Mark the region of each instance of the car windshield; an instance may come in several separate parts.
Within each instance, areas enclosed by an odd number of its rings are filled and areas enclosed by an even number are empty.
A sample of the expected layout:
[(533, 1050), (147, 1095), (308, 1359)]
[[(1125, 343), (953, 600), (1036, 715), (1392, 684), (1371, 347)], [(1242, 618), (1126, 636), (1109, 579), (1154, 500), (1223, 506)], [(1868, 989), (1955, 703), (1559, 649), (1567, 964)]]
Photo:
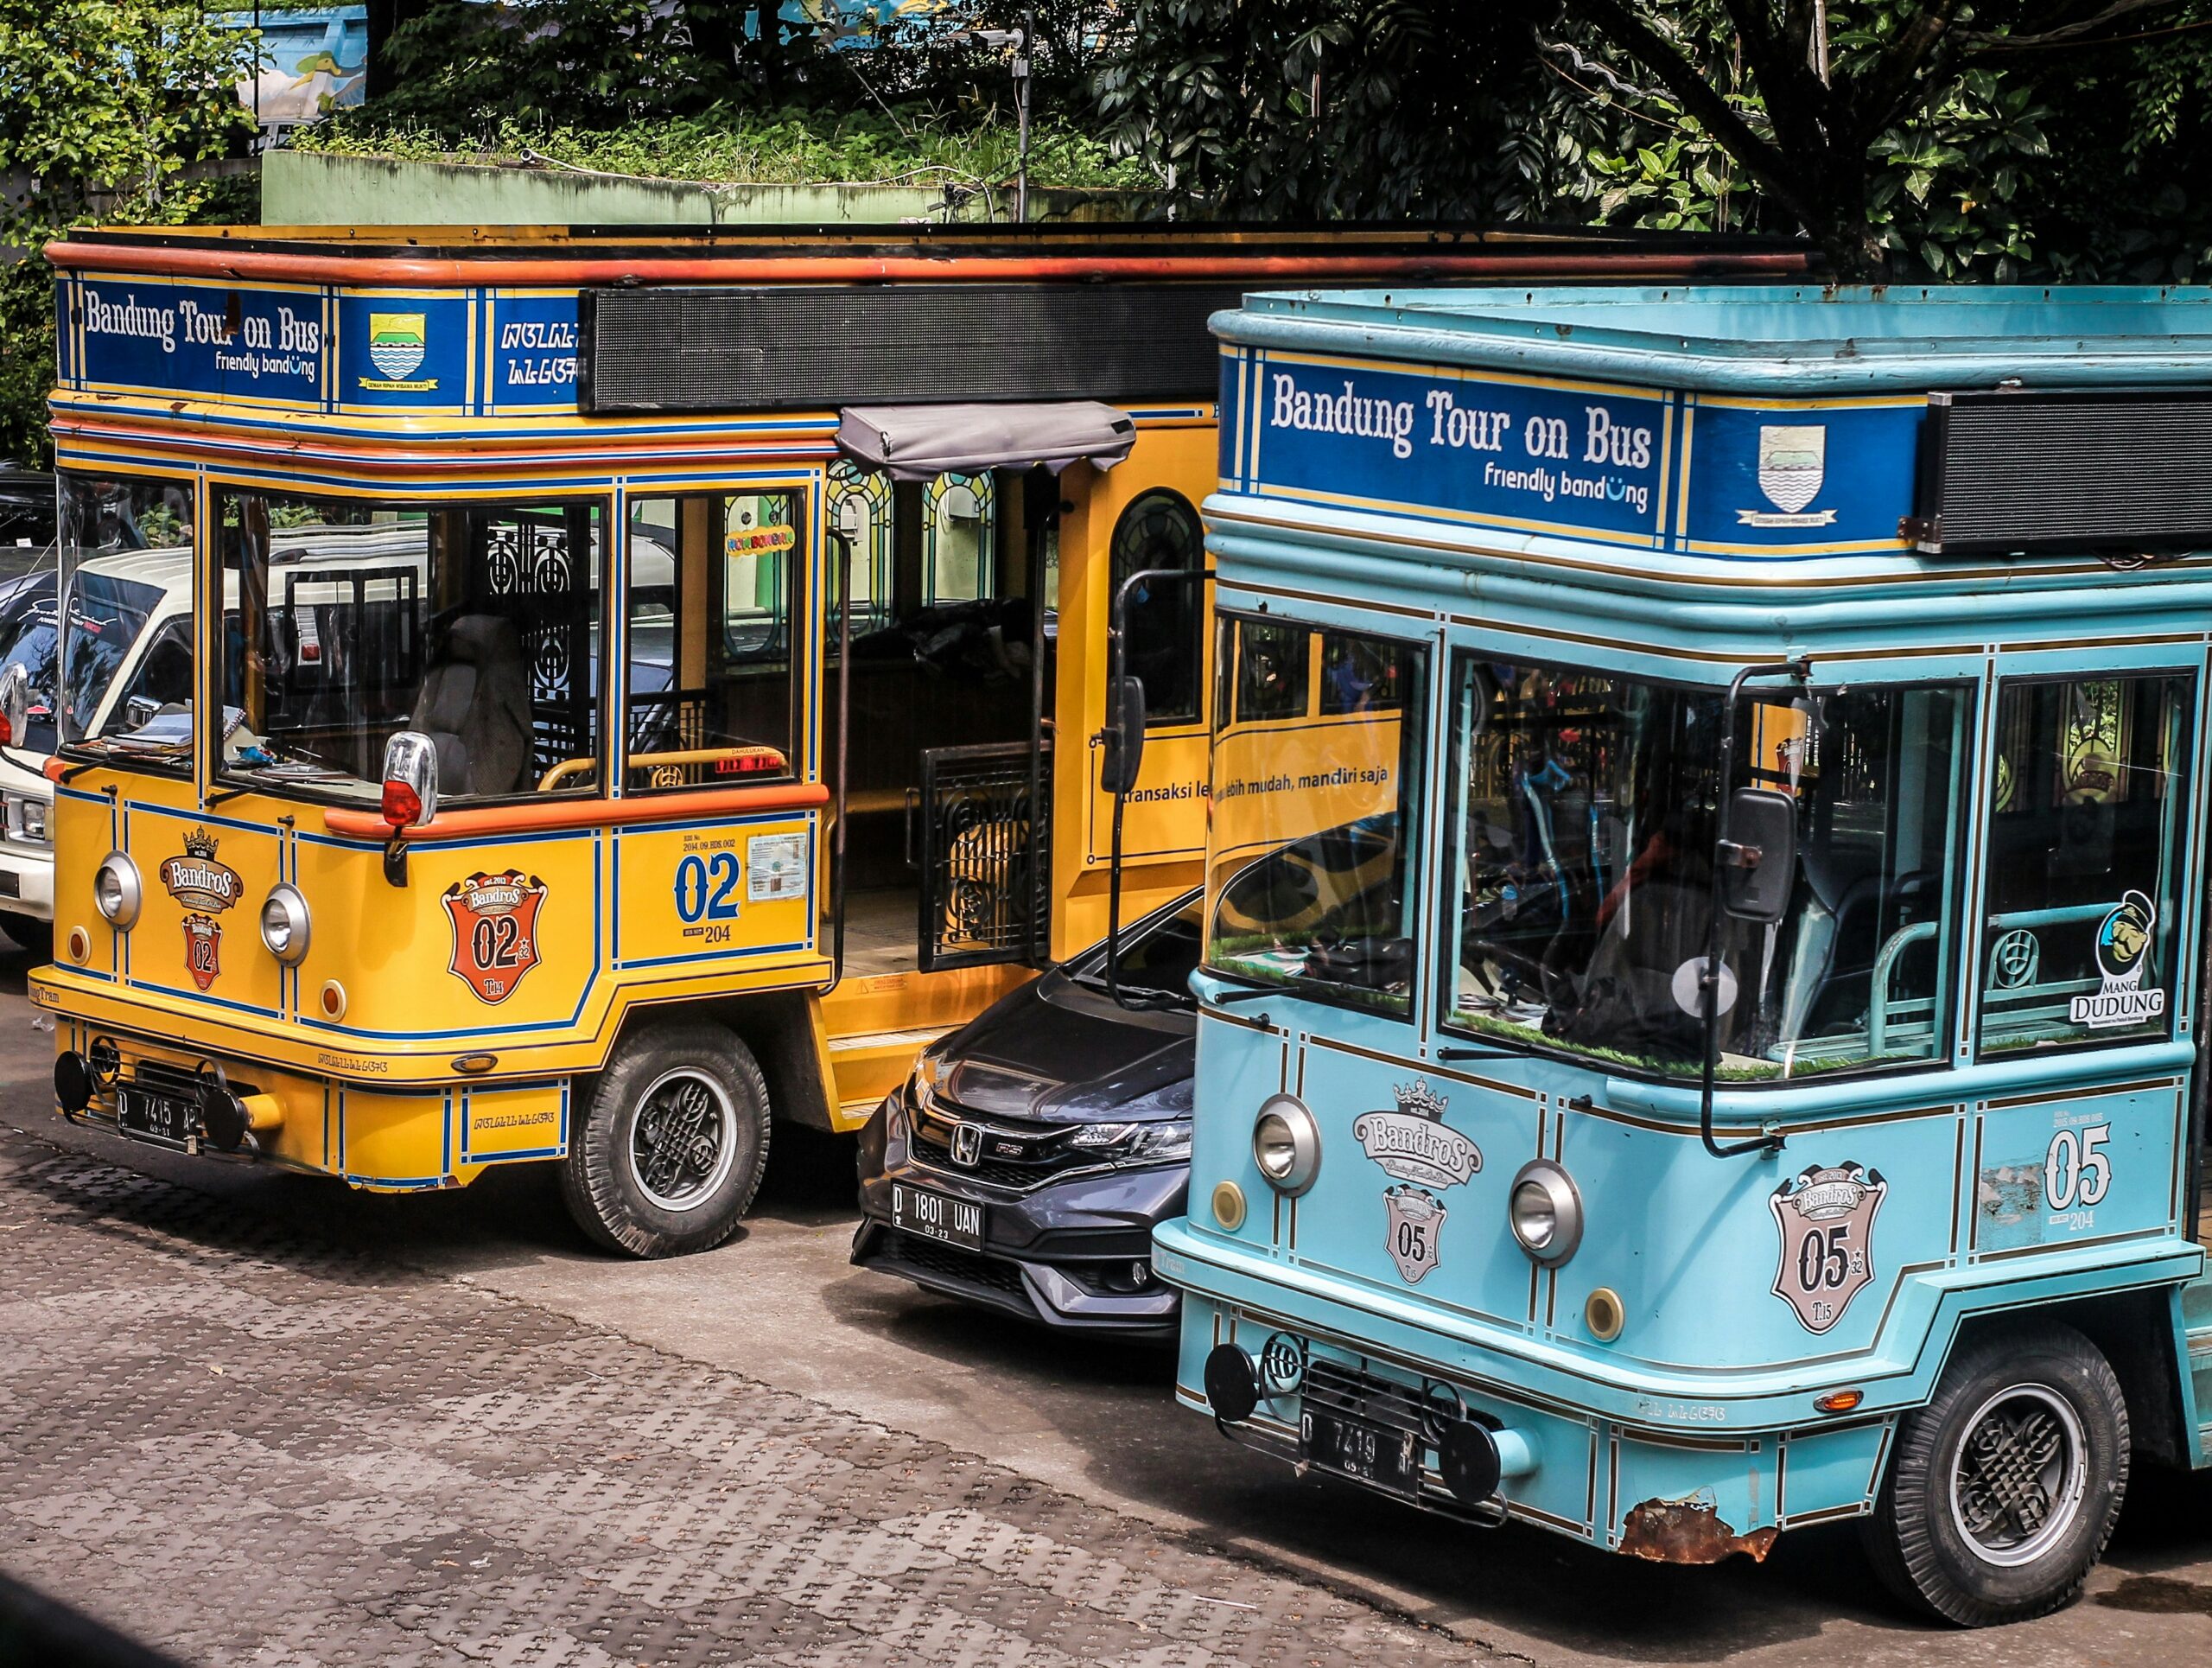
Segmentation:
[[(184, 481), (72, 474), (62, 477), (59, 578), (61, 630), (58, 669), (44, 684), (33, 672), (33, 709), (46, 705), (54, 716), (60, 744), (128, 745), (173, 767), (188, 746), (188, 723), (182, 739), (129, 734), (158, 710), (189, 713), (192, 679), (189, 655), (181, 644), (156, 656), (153, 643), (140, 650), (149, 621), (162, 614), (189, 620), (194, 547), (193, 487)], [(18, 640), (27, 657), (40, 651), (35, 621), (27, 620)], [(133, 682), (127, 702), (116, 679), (128, 669)]]
[[(1198, 966), (1203, 945), (1204, 910), (1202, 894), (1193, 894), (1179, 909), (1141, 932), (1123, 932), (1115, 969), (1114, 988), (1127, 993), (1180, 1005), (1192, 1005), (1188, 980)], [(1070, 977), (1088, 988), (1103, 990), (1108, 988), (1105, 951), (1103, 945), (1071, 969)]]
[[(1705, 1044), (1700, 985), (1710, 931), (1723, 697), (1715, 691), (1462, 656), (1456, 666), (1453, 823), (1457, 931), (1446, 1018), (1461, 1029), (1662, 1076), (1701, 1073)], [(1968, 699), (1962, 689), (1866, 687), (1844, 691), (1747, 694), (1737, 712), (1737, 784), (1786, 793), (1795, 804), (1801, 856), (1783, 917), (1771, 924), (1722, 916), (1718, 994), (1719, 1076), (1734, 1080), (1771, 1079), (1941, 1058), (1950, 1015), (1948, 958)]]

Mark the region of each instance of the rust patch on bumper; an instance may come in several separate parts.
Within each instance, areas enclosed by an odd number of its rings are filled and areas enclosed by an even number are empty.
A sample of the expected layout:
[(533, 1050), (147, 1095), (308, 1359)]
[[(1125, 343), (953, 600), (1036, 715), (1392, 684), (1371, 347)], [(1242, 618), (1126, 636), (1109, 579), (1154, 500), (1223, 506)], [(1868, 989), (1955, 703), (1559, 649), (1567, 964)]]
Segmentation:
[(1619, 1551), (1648, 1561), (1690, 1565), (1713, 1564), (1740, 1552), (1763, 1563), (1778, 1535), (1778, 1529), (1769, 1525), (1740, 1536), (1719, 1518), (1713, 1507), (1694, 1502), (1653, 1499), (1636, 1506), (1627, 1517)]

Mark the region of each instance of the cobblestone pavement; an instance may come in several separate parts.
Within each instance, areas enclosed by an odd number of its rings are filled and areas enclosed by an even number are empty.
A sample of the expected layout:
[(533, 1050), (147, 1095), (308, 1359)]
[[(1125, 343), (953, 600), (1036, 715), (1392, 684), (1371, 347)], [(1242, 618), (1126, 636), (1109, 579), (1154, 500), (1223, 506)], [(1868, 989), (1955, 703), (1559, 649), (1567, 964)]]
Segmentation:
[(1484, 1652), (1293, 1576), (1241, 1562), (964, 1454), (473, 1287), (327, 1246), (186, 1189), (21, 1137), (0, 1136), (0, 1568), (190, 1661), (212, 1665), (673, 1664), (1301, 1664), (1477, 1660)]

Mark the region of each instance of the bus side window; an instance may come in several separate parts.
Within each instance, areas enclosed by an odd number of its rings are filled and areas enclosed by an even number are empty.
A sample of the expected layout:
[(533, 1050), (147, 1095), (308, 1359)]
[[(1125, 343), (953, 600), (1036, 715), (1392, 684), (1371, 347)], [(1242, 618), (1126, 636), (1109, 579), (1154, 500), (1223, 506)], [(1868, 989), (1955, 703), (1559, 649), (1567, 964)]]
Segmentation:
[(2080, 680), (2007, 680), (1999, 693), (1983, 928), (1979, 958), (1983, 989), (1980, 1043), (1983, 1054), (2169, 1035), (2178, 979), (2177, 899), (2187, 824), (2194, 677), (2180, 672)]
[[(1125, 622), (1127, 668), (1145, 684), (1147, 728), (1197, 722), (1202, 662), (1203, 581), (1196, 579), (1164, 579), (1139, 585), (1129, 595)], [(1131, 576), (1150, 570), (1196, 571), (1203, 567), (1203, 534), (1196, 510), (1177, 493), (1159, 488), (1141, 494), (1121, 512), (1112, 536), (1111, 584), (1116, 595)]]
[(1307, 709), (1309, 650), (1312, 634), (1305, 627), (1283, 626), (1247, 621), (1239, 622), (1235, 721), (1239, 723), (1304, 716)]

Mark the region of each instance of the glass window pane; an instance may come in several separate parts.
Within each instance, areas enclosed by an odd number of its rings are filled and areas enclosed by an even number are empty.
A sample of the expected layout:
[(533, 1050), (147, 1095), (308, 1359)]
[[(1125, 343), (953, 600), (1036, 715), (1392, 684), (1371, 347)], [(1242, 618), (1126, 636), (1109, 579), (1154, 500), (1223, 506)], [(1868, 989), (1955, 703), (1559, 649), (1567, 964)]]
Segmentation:
[[(1422, 650), (1385, 640), (1351, 636), (1396, 700), (1368, 699), (1319, 721), (1307, 720), (1302, 687), (1295, 705), (1241, 701), (1234, 718), (1217, 722), (1212, 754), (1206, 960), (1208, 966), (1241, 978), (1325, 987), (1333, 997), (1398, 1013), (1408, 1012), (1414, 961), (1414, 875), (1408, 849), (1419, 826)], [(1309, 663), (1305, 628), (1224, 618), (1219, 653), (1244, 665), (1263, 654), (1287, 655), (1294, 634), (1300, 668)]]
[[(1147, 583), (1130, 594), (1126, 612), (1126, 663), (1128, 672), (1141, 678), (1146, 689), (1147, 726), (1196, 722), (1202, 658), (1203, 583), (1194, 578)], [(1203, 536), (1197, 512), (1179, 494), (1163, 490), (1144, 493), (1122, 512), (1112, 540), (1112, 594), (1117, 597), (1131, 576), (1148, 570), (1196, 572), (1203, 568)]]
[(2193, 678), (2173, 673), (2069, 682), (2006, 682), (1999, 693), (1985, 916), (1980, 950), (1982, 1051), (1986, 1054), (2168, 1035), (2177, 965), (2177, 894), (2187, 811)]
[(593, 501), (414, 505), (303, 499), (226, 490), (219, 500), (218, 539), (228, 597), (223, 629), (224, 771), (267, 787), (294, 786), (365, 798), (378, 792), (385, 743), (402, 729), (428, 734), (436, 749), (441, 799), (453, 802), (595, 785), (600, 742), (601, 508)]
[[(1459, 926), (1448, 1019), (1470, 1030), (1662, 1075), (1700, 1075), (1705, 1042), (1700, 984), (1711, 926), (1722, 697), (1714, 691), (1461, 657), (1455, 668), (1455, 858)], [(1738, 786), (1783, 792), (1796, 803), (1800, 860), (1783, 917), (1772, 925), (1722, 916), (1719, 1075), (1732, 1081), (1781, 1079), (1941, 1059), (1949, 1028), (1948, 954), (1968, 699), (1963, 690), (1863, 687), (1840, 691), (1748, 694), (1737, 716)]]
[[(130, 757), (135, 764), (181, 770), (189, 767), (194, 694), (188, 647), (194, 563), (194, 494), (189, 483), (67, 474), (62, 477), (59, 592), (36, 589), (36, 575), (11, 602), (22, 603), (8, 659), (22, 660), (32, 674), (32, 745), (44, 737), (79, 745), (133, 733)], [(188, 650), (181, 665), (173, 652), (155, 653), (166, 626), (182, 621)], [(56, 619), (64, 621), (58, 646), (54, 639)], [(164, 721), (156, 729), (146, 729), (157, 713)]]
[(1303, 717), (1307, 711), (1308, 653), (1312, 633), (1304, 628), (1245, 621), (1235, 634), (1236, 723), (1240, 723)]
[[(855, 636), (888, 623), (891, 618), (893, 558), (893, 497), (887, 475), (860, 469), (845, 459), (829, 466), (829, 525), (849, 541), (851, 553), (851, 629)], [(842, 580), (841, 556), (833, 549), (830, 558), (829, 640), (834, 645), (837, 636), (834, 610)]]
[(988, 473), (974, 475), (945, 474), (934, 479), (923, 493), (925, 604), (976, 601), (995, 595), (995, 512), (994, 478)]
[(699, 495), (632, 500), (627, 558), (629, 565), (627, 784), (632, 792), (786, 775), (794, 748), (793, 631), (805, 500), (795, 492)]

